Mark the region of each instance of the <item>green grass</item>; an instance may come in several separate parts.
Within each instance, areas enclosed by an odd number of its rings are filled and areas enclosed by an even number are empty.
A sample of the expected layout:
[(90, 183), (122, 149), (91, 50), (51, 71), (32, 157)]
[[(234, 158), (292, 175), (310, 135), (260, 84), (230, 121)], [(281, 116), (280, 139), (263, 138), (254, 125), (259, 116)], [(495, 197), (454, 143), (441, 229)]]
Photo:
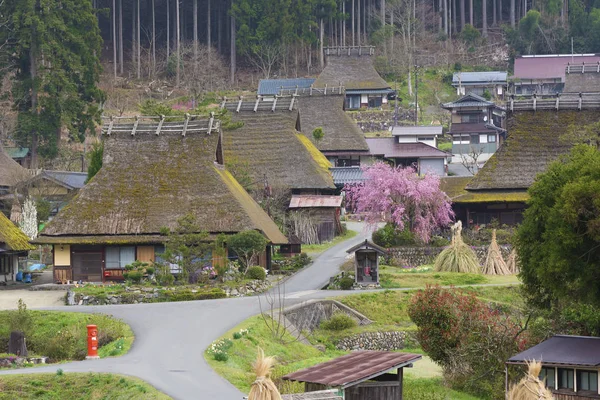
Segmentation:
[(310, 255), (314, 255), (316, 253), (320, 253), (344, 241), (353, 238), (359, 233), (351, 230), (347, 230), (344, 235), (337, 236), (331, 241), (315, 245), (302, 245), (302, 251)]
[[(403, 398), (406, 400), (479, 400), (479, 398), (447, 388), (443, 383), (442, 378), (415, 378), (410, 375), (410, 369), (406, 369), (406, 374), (404, 378), (404, 383)], [(417, 364), (422, 361), (417, 361)]]
[(66, 373), (61, 375), (57, 374), (35, 374), (4, 376), (0, 379), (0, 400), (18, 399), (23, 400), (33, 399), (50, 400), (106, 399), (117, 400), (139, 399), (154, 400), (166, 400), (171, 398), (148, 384), (138, 379), (111, 374), (89, 374)]
[(452, 150), (452, 143), (450, 142), (446, 142), (442, 143), (438, 143), (438, 149), (442, 150), (443, 151), (448, 151), (448, 152)]

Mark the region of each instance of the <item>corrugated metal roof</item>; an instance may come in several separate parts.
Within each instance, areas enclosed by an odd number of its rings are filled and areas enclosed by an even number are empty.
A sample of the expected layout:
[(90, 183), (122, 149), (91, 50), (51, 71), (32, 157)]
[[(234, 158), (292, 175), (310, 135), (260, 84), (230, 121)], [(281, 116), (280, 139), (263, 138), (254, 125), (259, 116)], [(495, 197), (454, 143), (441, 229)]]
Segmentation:
[(365, 138), (369, 147), (371, 155), (376, 156), (382, 156), (385, 158), (407, 158), (434, 157), (443, 158), (448, 156), (450, 154), (421, 142), (413, 143), (398, 143), (395, 137), (390, 138)]
[(459, 82), (463, 85), (478, 83), (506, 83), (508, 74), (506, 71), (486, 71), (484, 72), (457, 72), (453, 74), (453, 79), (452, 84), (458, 86)]
[(339, 387), (346, 388), (383, 374), (391, 370), (403, 367), (421, 359), (421, 355), (406, 353), (402, 353), (378, 351), (357, 351), (324, 363), (286, 375), (283, 379), (288, 380), (321, 384), (330, 387)]
[(508, 363), (524, 363), (531, 360), (535, 360), (540, 361), (545, 364), (561, 364), (577, 366), (600, 366), (600, 338), (595, 337), (556, 335), (539, 344), (512, 357), (508, 361)]
[(442, 131), (443, 127), (441, 126), (435, 126), (394, 126), (392, 129), (392, 135), (396, 136), (405, 135), (413, 136), (416, 135), (442, 135)]
[(326, 207), (340, 207), (342, 202), (342, 197), (333, 195), (293, 195), (290, 202), (289, 208), (303, 208)]
[(26, 157), (29, 152), (29, 148), (23, 147), (4, 147), (4, 149), (9, 156), (14, 159), (18, 158), (22, 158)]
[(382, 94), (386, 95), (390, 93), (393, 93), (394, 91), (390, 89), (347, 89), (346, 91), (346, 95), (357, 94)]
[(87, 173), (82, 172), (60, 171), (45, 170), (43, 173), (48, 176), (58, 181), (75, 189), (79, 189), (83, 187), (87, 178)]
[(365, 241), (358, 244), (352, 247), (345, 252), (349, 253), (353, 253), (359, 250), (373, 250), (377, 252), (382, 255), (386, 254), (387, 250), (386, 249), (371, 242), (366, 239), (365, 240)]
[(600, 55), (592, 54), (577, 54), (573, 55), (567, 54), (556, 54), (554, 55), (547, 55), (525, 56), (515, 58), (514, 69), (514, 74), (513, 78), (524, 79), (554, 79), (559, 78), (564, 82), (566, 71), (567, 63), (575, 63), (580, 64), (584, 62), (587, 64), (594, 64), (600, 61)]
[(469, 93), (454, 102), (443, 103), (442, 108), (448, 109), (466, 107), (487, 107), (496, 105), (493, 102), (489, 101), (484, 98), (473, 93)]
[(363, 172), (361, 168), (356, 166), (357, 167), (338, 167), (330, 168), (331, 174), (332, 172), (333, 180), (335, 185), (342, 185), (356, 183), (360, 183), (364, 181)]
[(302, 88), (308, 88), (315, 82), (316, 78), (293, 78), (289, 79), (263, 79), (259, 81), (258, 91), (258, 95), (278, 95), (283, 86), (284, 89), (293, 89), (297, 87)]

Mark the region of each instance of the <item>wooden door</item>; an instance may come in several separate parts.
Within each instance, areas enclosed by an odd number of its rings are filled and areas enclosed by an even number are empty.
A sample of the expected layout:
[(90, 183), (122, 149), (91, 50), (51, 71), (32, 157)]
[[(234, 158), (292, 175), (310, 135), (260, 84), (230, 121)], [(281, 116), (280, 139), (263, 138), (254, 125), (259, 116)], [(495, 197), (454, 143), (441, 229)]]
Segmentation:
[(137, 261), (144, 262), (152, 262), (152, 264), (155, 260), (155, 257), (154, 246), (137, 246)]
[(73, 271), (72, 276), (73, 280), (77, 281), (81, 280), (85, 282), (102, 282), (103, 256), (102, 249), (94, 251), (90, 250), (83, 252), (73, 251), (72, 258)]

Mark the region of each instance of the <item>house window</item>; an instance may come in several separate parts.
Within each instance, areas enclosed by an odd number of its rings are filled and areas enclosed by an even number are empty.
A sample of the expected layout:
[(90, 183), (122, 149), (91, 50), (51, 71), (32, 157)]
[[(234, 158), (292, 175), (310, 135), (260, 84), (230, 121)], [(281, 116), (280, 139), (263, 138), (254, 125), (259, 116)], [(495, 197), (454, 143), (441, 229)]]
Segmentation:
[(106, 247), (105, 254), (105, 269), (124, 269), (126, 265), (132, 264), (135, 260), (135, 246), (124, 246), (120, 247), (116, 246), (110, 246)]
[(598, 392), (598, 372), (594, 371), (578, 370), (577, 373), (577, 382), (578, 390), (587, 391), (592, 391), (596, 393)]
[(166, 250), (164, 245), (160, 244), (162, 245), (155, 245), (154, 252), (155, 250), (155, 262), (158, 263), (164, 263), (165, 261), (163, 257), (165, 250)]
[(476, 135), (471, 135), (471, 144), (479, 144), (480, 140), (479, 142), (479, 134), (474, 134)]
[(539, 377), (540, 380), (545, 383), (546, 387), (553, 389), (555, 388), (555, 368), (545, 367), (544, 366), (541, 370)]
[(558, 371), (558, 388), (561, 389), (567, 389), (574, 390), (574, 370), (572, 369), (563, 369), (559, 368)]
[(370, 108), (374, 108), (381, 107), (382, 103), (382, 97), (380, 96), (369, 96), (368, 99), (368, 107)]
[(488, 136), (488, 143), (495, 143), (496, 141), (496, 135), (492, 134), (491, 134), (489, 135)]
[(453, 137), (453, 144), (470, 144), (470, 135), (456, 135), (454, 136)]
[(464, 124), (473, 123), (480, 123), (481, 121), (481, 114), (464, 114), (462, 115), (461, 116), (461, 123), (466, 123)]

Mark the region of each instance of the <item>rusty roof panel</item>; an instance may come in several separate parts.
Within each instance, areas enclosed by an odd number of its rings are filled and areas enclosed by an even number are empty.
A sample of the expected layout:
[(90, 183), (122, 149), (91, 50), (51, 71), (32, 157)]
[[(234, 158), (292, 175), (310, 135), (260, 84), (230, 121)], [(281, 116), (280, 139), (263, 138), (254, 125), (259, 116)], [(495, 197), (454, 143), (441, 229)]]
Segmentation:
[(340, 207), (342, 202), (342, 197), (333, 195), (293, 195), (290, 203), (289, 208), (301, 208), (324, 207)]
[(383, 374), (393, 369), (403, 367), (422, 358), (422, 356), (417, 354), (377, 351), (357, 351), (324, 363), (286, 375), (283, 379), (288, 380), (321, 384), (330, 387), (349, 387), (359, 383)]

